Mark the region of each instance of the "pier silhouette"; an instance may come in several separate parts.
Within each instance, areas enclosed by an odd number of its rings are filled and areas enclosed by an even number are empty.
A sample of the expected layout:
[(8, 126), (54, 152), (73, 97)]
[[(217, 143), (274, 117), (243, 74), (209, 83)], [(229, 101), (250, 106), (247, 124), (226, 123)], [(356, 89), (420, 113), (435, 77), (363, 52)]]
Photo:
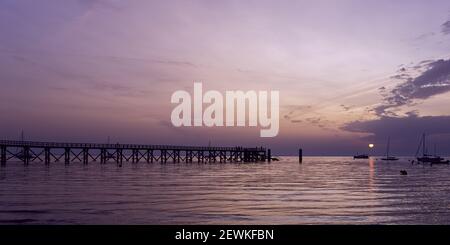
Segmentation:
[(26, 141), (18, 141), (0, 140), (0, 162), (3, 166), (9, 161), (21, 161), (25, 164), (32, 162), (41, 162), (48, 164), (55, 162), (63, 162), (67, 164), (74, 162), (80, 162), (84, 164), (91, 162), (99, 162), (103, 164), (110, 162), (121, 164), (125, 162), (138, 163), (142, 162), (149, 163), (157, 162), (162, 164), (170, 162), (175, 163), (213, 163), (217, 162), (222, 163), (232, 162), (236, 163), (271, 162), (271, 155), (270, 150), (262, 147), (249, 148), (240, 146), (232, 147), (214, 147), (160, 145), (120, 144), (73, 143), (42, 142)]

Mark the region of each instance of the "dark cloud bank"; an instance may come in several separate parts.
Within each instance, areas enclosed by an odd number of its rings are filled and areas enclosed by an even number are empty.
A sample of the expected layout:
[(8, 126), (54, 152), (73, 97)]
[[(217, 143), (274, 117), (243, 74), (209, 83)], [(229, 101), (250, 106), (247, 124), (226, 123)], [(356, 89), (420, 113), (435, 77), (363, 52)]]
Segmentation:
[(445, 115), (439, 116), (420, 116), (414, 111), (405, 114), (407, 116), (400, 116), (395, 113), (395, 109), (401, 106), (410, 105), (420, 102), (437, 95), (446, 93), (450, 91), (450, 60), (442, 60), (422, 62), (421, 66), (412, 69), (425, 68), (419, 75), (413, 78), (406, 69), (399, 70), (399, 74), (391, 78), (394, 79), (400, 79), (404, 82), (402, 82), (389, 91), (382, 89), (383, 103), (379, 106), (375, 107), (373, 110), (378, 117), (378, 119), (366, 121), (355, 121), (348, 123), (341, 128), (346, 131), (361, 133), (368, 133), (363, 139), (377, 142), (383, 145), (387, 137), (391, 137), (397, 152), (397, 154), (408, 155), (414, 154), (420, 136), (423, 132), (430, 136), (429, 139), (430, 143), (436, 143), (441, 154), (450, 154), (450, 116)]
[[(427, 135), (431, 135), (430, 140), (440, 145), (444, 148), (450, 148), (450, 116), (428, 116), (420, 117), (415, 115), (411, 115), (406, 117), (382, 117), (378, 119), (367, 121), (356, 121), (346, 124), (342, 129), (350, 132), (365, 133), (369, 133), (369, 135), (364, 137), (365, 139), (383, 144), (384, 144), (387, 138), (391, 137), (393, 141), (399, 143), (397, 149), (403, 154), (411, 153), (415, 148), (422, 133), (427, 133)], [(450, 149), (445, 149), (445, 152), (450, 152)]]

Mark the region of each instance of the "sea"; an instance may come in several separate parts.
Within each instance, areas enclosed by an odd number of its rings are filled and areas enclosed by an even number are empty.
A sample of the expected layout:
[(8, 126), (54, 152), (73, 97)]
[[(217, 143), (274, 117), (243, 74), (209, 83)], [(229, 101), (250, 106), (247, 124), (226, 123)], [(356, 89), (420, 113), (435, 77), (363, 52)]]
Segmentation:
[[(412, 164), (409, 157), (403, 157), (397, 162), (385, 162), (376, 158), (355, 160), (351, 157), (304, 157), (301, 165), (296, 157), (280, 157), (279, 161), (268, 163), (165, 163), (124, 163), (121, 167), (114, 163), (102, 164), (95, 162), (84, 165), (80, 163), (53, 163), (47, 166), (42, 163), (31, 163), (27, 166), (19, 162), (10, 162), (0, 168), (0, 224), (450, 224), (450, 165)], [(408, 175), (401, 175), (400, 170), (405, 170)]]

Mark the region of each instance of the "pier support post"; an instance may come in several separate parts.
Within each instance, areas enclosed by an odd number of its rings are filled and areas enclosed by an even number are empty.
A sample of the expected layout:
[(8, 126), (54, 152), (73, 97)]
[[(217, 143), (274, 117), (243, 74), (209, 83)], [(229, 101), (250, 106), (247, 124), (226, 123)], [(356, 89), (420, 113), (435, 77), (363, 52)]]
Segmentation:
[(219, 159), (220, 163), (226, 162), (226, 152), (221, 150), (220, 152), (219, 150)]
[(203, 150), (199, 150), (198, 152), (197, 150), (197, 157), (198, 163), (203, 163)]
[(215, 151), (213, 151), (209, 150), (208, 153), (208, 162), (210, 163), (215, 162)]
[(150, 163), (153, 163), (154, 159), (154, 154), (153, 150), (151, 150), (149, 151), (150, 155)]
[(167, 160), (166, 155), (166, 150), (161, 150), (160, 162), (162, 163), (166, 163)]
[(268, 149), (267, 152), (267, 160), (270, 164), (271, 161), (271, 157), (272, 159), (271, 154), (271, 149)]
[(137, 163), (137, 159), (138, 155), (136, 154), (138, 154), (137, 150), (133, 149), (132, 152), (132, 163)]
[(116, 149), (117, 153), (117, 157), (116, 162), (117, 164), (122, 165), (123, 159), (122, 149)]
[(106, 158), (107, 160), (106, 155), (106, 149), (102, 148), (101, 151), (101, 156), (100, 154), (101, 162), (100, 160), (101, 164), (105, 164), (106, 162)]
[(70, 155), (71, 149), (69, 148), (65, 148), (65, 154), (64, 152), (65, 156), (65, 164), (69, 164), (70, 162)]
[(148, 163), (150, 162), (150, 150), (147, 149), (145, 155), (146, 153), (146, 159), (145, 157), (146, 163)]
[(138, 163), (140, 159), (140, 150), (136, 149), (135, 152), (135, 163)]
[(6, 163), (6, 146), (2, 145), (0, 148), (0, 161), (1, 165), (5, 165)]
[(174, 163), (180, 163), (180, 150), (175, 150), (173, 151), (174, 159)]
[(200, 163), (200, 151), (196, 151), (195, 157), (196, 155), (197, 158), (197, 163)]
[(302, 163), (303, 155), (302, 148), (300, 148), (299, 151), (299, 163)]
[(29, 163), (29, 147), (25, 146), (24, 148), (23, 146), (23, 161), (25, 165), (28, 165)]
[(46, 165), (50, 164), (50, 148), (46, 147), (44, 149), (44, 160)]
[(88, 148), (83, 148), (83, 164), (88, 164)]
[(244, 150), (244, 162), (248, 162), (249, 160), (249, 152), (246, 150)]
[(204, 163), (205, 163), (205, 151), (201, 150), (203, 151), (200, 151), (201, 162)]
[(191, 151), (187, 150), (185, 152), (185, 162), (188, 163), (192, 162), (192, 155)]
[(176, 150), (172, 150), (172, 154), (171, 155), (169, 150), (169, 159), (170, 161), (170, 156), (172, 156), (172, 162), (175, 163), (176, 163), (176, 158), (177, 160), (176, 155)]

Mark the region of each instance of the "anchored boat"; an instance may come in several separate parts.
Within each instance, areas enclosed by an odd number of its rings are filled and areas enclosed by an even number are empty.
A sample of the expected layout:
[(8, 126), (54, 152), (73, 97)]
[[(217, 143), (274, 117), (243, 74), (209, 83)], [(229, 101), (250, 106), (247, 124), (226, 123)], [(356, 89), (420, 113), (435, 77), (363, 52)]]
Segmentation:
[[(423, 134), (417, 150), (416, 153), (417, 161), (420, 163), (440, 164), (449, 164), (450, 162), (450, 160), (445, 160), (445, 159), (441, 157), (436, 155), (436, 153), (433, 155), (427, 153), (426, 142), (426, 138), (425, 134)], [(418, 156), (418, 154), (421, 148), (422, 148), (422, 156)]]
[(357, 155), (356, 155), (352, 158), (357, 159), (367, 159), (370, 157), (366, 154), (359, 154)]
[(389, 155), (390, 151), (390, 137), (388, 137), (387, 148), (386, 153), (386, 157), (385, 157), (380, 160), (389, 161), (396, 161), (400, 159), (396, 158), (398, 157), (392, 156)]

